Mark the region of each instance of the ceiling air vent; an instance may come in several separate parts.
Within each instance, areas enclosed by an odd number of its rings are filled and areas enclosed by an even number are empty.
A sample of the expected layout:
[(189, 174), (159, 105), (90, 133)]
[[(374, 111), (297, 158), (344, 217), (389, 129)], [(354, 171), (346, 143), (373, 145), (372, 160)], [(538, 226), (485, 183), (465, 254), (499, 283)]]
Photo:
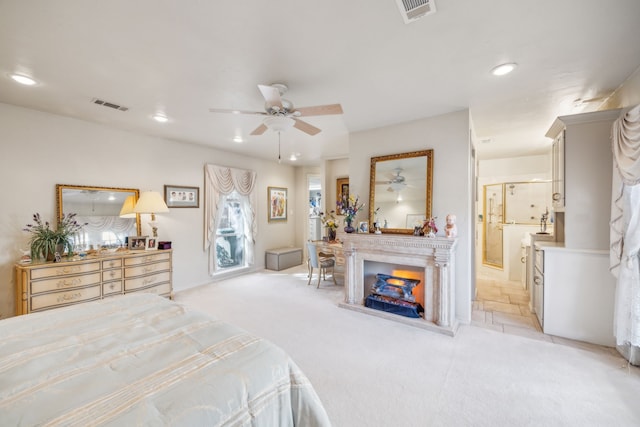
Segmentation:
[(416, 20), (425, 16), (436, 12), (435, 0), (395, 0), (398, 6), (405, 23), (408, 24)]
[(111, 108), (121, 111), (128, 111), (129, 108), (127, 107), (122, 106), (106, 101), (99, 99), (95, 98), (91, 101), (95, 104), (100, 105)]

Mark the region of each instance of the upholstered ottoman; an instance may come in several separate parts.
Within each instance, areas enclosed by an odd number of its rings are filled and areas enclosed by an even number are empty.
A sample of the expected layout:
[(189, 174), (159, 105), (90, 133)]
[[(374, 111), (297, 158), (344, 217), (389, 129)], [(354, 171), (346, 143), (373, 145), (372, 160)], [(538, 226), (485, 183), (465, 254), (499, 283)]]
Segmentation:
[(287, 269), (302, 264), (302, 248), (287, 247), (285, 248), (268, 249), (265, 253), (265, 264), (267, 269), (278, 271), (280, 270)]

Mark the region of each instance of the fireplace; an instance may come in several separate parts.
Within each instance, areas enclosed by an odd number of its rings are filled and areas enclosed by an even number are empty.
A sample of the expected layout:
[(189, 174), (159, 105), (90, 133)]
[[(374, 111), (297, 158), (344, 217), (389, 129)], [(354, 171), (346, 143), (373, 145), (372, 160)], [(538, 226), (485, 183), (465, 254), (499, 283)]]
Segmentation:
[[(345, 258), (345, 301), (339, 305), (346, 308), (453, 336), (458, 326), (455, 316), (455, 249), (457, 240), (441, 237), (430, 238), (406, 235), (394, 235), (354, 234), (342, 235)], [(368, 306), (367, 301), (371, 289), (378, 280), (377, 275), (414, 279), (420, 282), (413, 287), (412, 294), (416, 302), (423, 306), (424, 311), (419, 318), (410, 317)], [(389, 288), (387, 293), (399, 292)]]
[(376, 276), (376, 281), (371, 288), (371, 292), (365, 299), (365, 305), (366, 307), (411, 318), (420, 318), (424, 312), (423, 306), (417, 302), (413, 292), (414, 288), (420, 283), (420, 280), (404, 277), (395, 276), (379, 273)]

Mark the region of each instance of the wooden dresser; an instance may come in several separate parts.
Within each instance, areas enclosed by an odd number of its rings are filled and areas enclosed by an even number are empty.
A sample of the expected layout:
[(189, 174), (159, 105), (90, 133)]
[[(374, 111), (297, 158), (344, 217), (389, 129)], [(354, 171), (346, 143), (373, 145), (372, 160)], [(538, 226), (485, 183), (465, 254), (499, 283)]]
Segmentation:
[(172, 250), (159, 250), (155, 251), (127, 251), (104, 255), (90, 256), (83, 260), (64, 260), (59, 263), (43, 262), (16, 265), (16, 314), (20, 315), (104, 298), (134, 292), (149, 292), (172, 298)]

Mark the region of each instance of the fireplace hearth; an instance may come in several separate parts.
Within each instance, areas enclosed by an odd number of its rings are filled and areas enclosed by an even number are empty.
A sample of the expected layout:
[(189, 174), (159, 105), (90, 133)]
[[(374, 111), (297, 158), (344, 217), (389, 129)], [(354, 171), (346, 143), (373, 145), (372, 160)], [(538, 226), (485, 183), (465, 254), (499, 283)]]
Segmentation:
[[(346, 260), (345, 267), (345, 300), (341, 307), (452, 336), (457, 332), (458, 324), (455, 314), (455, 250), (457, 239), (436, 237), (432, 238), (404, 235), (392, 235), (358, 234), (354, 233), (341, 236)], [(406, 271), (418, 272), (417, 276), (424, 280), (412, 290), (417, 299), (406, 298), (408, 290), (399, 286), (398, 277), (404, 279), (403, 274), (396, 273)], [(401, 307), (422, 303), (423, 312), (416, 310), (417, 316), (398, 315), (397, 311), (405, 311)], [(378, 273), (389, 270), (392, 280), (384, 279), (376, 293), (371, 291), (374, 279), (378, 284)], [(374, 267), (378, 271), (369, 271)]]

